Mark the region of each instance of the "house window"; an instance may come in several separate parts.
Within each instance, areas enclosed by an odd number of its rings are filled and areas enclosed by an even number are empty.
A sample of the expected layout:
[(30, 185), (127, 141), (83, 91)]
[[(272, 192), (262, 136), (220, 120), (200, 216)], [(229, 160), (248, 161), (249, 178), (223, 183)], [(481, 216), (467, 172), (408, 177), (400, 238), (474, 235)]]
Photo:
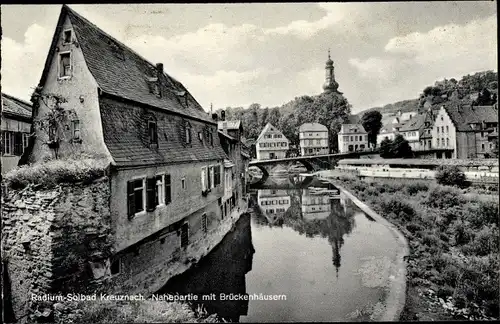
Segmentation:
[(444, 126), (441, 126), (441, 132), (444, 133)]
[(485, 149), (485, 145), (483, 142), (481, 145), (481, 149), (484, 153)]
[(185, 247), (188, 245), (189, 241), (189, 225), (188, 223), (184, 223), (181, 227), (181, 231), (180, 235), (181, 239), (181, 247)]
[(201, 175), (202, 191), (206, 191), (209, 187), (208, 182), (207, 169), (206, 167), (202, 167), (201, 170)]
[(442, 147), (443, 146), (444, 148), (445, 144), (445, 141), (443, 137), (441, 140)]
[(353, 142), (354, 141), (353, 136), (350, 136), (350, 141)]
[(202, 227), (202, 231), (205, 233), (207, 233), (207, 216), (205, 212), (202, 216), (202, 221), (201, 219)]
[(438, 126), (437, 128), (437, 132), (439, 135), (439, 132), (440, 128)]
[(111, 262), (110, 270), (111, 274), (111, 275), (115, 275), (120, 273), (121, 267), (121, 259), (119, 258), (117, 258)]
[(72, 121), (73, 133), (73, 139), (75, 140), (79, 140), (80, 138), (80, 124), (79, 120), (74, 120)]
[(449, 126), (447, 124), (446, 129), (447, 134), (449, 131)]
[(186, 189), (186, 183), (185, 178), (182, 178), (181, 181), (181, 187), (182, 189)]
[(59, 77), (62, 78), (66, 78), (70, 76), (71, 74), (71, 67), (70, 52), (66, 52), (64, 53), (60, 53), (59, 56)]
[(446, 146), (449, 147), (449, 138), (446, 138)]
[(203, 139), (203, 137), (202, 132), (198, 132), (198, 136), (200, 141), (204, 140)]
[(155, 205), (161, 205), (165, 204), (165, 187), (163, 183), (164, 181), (164, 175), (157, 175), (156, 178), (156, 186), (155, 201)]
[(316, 140), (317, 144), (321, 144), (321, 140), (319, 139)]
[(214, 166), (210, 166), (212, 167), (209, 167), (209, 188), (211, 189), (215, 187), (214, 179), (215, 177)]
[(157, 125), (156, 121), (154, 119), (150, 119), (149, 121), (148, 119), (148, 136), (149, 144), (158, 144)]
[(126, 184), (128, 184), (128, 216), (131, 217), (140, 212), (144, 211), (145, 208), (144, 203), (145, 197), (144, 183), (144, 179), (138, 179), (136, 180), (130, 181)]
[(72, 32), (71, 30), (68, 30), (64, 31), (64, 44), (68, 44), (71, 43), (72, 36)]

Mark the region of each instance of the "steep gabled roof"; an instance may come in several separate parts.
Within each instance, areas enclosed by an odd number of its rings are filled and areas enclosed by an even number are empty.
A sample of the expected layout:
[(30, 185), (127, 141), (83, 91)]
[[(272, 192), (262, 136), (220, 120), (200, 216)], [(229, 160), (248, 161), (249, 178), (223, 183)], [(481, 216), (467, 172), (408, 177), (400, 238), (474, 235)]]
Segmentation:
[(283, 138), (287, 140), (288, 140), (283, 134), (281, 131), (271, 124), (269, 123), (267, 123), (264, 128), (263, 128), (256, 141), (257, 142), (258, 142), (263, 138), (264, 134), (271, 130), (272, 130), (283, 135)]
[(6, 94), (1, 93), (2, 101), (2, 114), (8, 114), (14, 116), (31, 119), (32, 117), (32, 108), (30, 104), (22, 100)]
[(458, 131), (475, 131), (468, 125), (474, 123), (482, 123), (483, 121), (489, 123), (498, 123), (498, 110), (493, 106), (468, 106), (450, 105), (444, 107)]
[[(105, 93), (143, 104), (183, 115), (187, 117), (193, 117), (207, 122), (215, 123), (181, 83), (165, 73), (158, 75), (156, 67), (127, 46), (112, 37), (65, 5), (63, 5), (48, 57), (45, 66), (40, 83), (43, 87), (54, 54), (57, 41), (57, 37), (60, 33), (66, 14), (71, 21), (78, 44), (83, 53), (86, 64), (101, 90)], [(158, 77), (161, 85), (162, 94), (160, 98), (151, 92), (148, 79)]]

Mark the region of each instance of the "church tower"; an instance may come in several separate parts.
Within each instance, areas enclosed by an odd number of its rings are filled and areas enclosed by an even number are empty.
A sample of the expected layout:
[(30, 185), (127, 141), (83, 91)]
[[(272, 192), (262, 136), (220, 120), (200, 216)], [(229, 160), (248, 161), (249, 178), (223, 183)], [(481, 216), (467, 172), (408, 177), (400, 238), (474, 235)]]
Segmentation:
[(325, 70), (326, 74), (325, 81), (323, 88), (325, 93), (334, 92), (341, 94), (343, 94), (342, 93), (338, 91), (339, 84), (335, 81), (333, 61), (331, 59), (330, 54), (330, 50), (328, 50), (328, 59), (326, 63)]

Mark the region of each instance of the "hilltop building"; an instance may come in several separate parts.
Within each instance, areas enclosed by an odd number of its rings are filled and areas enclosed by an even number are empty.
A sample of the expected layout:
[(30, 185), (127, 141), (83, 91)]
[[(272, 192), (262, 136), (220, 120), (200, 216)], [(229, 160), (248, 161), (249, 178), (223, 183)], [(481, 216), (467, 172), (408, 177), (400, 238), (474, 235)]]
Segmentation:
[(12, 169), (17, 167), (20, 157), (28, 147), (28, 140), (30, 133), (30, 129), (32, 122), (32, 108), (31, 104), (9, 95), (2, 93), (1, 96), (2, 109), (1, 118), (1, 139), (2, 143), (1, 148), (1, 174), (3, 175)]
[(299, 137), (301, 153), (302, 156), (329, 154), (329, 139), (328, 130), (325, 126), (318, 123), (305, 123), (300, 126), (299, 131)]
[(280, 159), (286, 157), (286, 153), (289, 148), (289, 141), (283, 134), (283, 133), (274, 126), (268, 123), (263, 129), (258, 137), (256, 141), (256, 150), (257, 160)]
[(364, 151), (371, 148), (371, 147), (368, 141), (368, 135), (364, 128), (361, 124), (343, 124), (339, 133), (338, 134), (338, 141), (339, 153), (344, 153), (360, 151)]

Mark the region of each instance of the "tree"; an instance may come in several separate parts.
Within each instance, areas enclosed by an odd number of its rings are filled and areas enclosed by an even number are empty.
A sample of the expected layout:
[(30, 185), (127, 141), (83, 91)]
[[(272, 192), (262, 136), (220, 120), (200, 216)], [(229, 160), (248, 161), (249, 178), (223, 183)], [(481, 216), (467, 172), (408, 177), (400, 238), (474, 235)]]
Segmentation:
[(381, 158), (409, 158), (413, 157), (413, 153), (411, 148), (408, 142), (402, 135), (398, 134), (393, 140), (388, 139), (384, 139), (381, 143), (379, 151)]
[(391, 158), (392, 156), (391, 157), (392, 151), (391, 153), (392, 142), (390, 139), (386, 138), (381, 142), (379, 151), (382, 158)]
[(413, 153), (408, 141), (401, 135), (397, 134), (394, 139), (391, 146), (391, 151), (393, 158), (409, 158), (413, 157)]
[(368, 139), (369, 143), (372, 143), (376, 148), (377, 138), (378, 133), (379, 135), (380, 130), (382, 127), (382, 116), (380, 112), (378, 111), (369, 111), (362, 116), (361, 123), (368, 134)]

